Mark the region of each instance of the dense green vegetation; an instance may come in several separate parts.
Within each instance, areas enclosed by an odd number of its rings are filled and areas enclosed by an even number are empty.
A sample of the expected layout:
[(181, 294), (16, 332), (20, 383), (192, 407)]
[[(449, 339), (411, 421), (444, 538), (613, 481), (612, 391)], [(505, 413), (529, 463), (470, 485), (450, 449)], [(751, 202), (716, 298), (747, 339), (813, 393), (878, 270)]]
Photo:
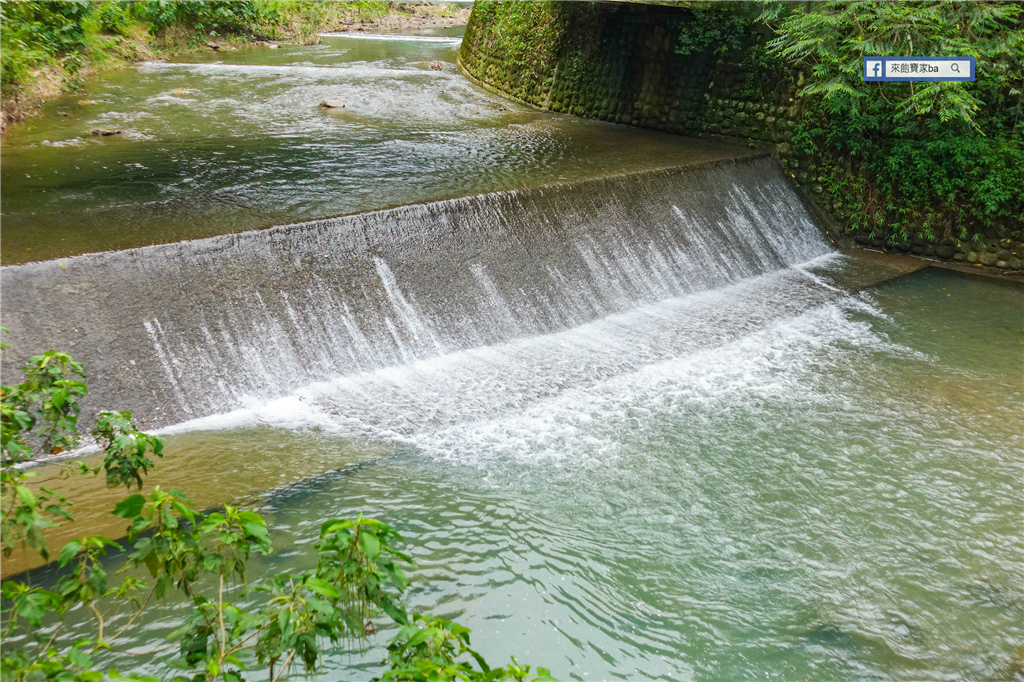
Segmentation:
[(59, 93), (62, 88), (72, 87), (89, 67), (109, 65), (202, 48), (211, 40), (233, 42), (287, 38), (305, 42), (316, 42), (318, 32), (347, 23), (375, 21), (389, 14), (413, 15), (419, 12), (453, 13), (447, 5), (428, 8), (418, 3), (369, 0), (67, 0), (60, 2), (43, 0), (0, 2), (0, 93), (3, 97), (5, 120), (18, 120), (38, 99)]
[[(695, 10), (693, 19), (680, 28), (676, 52), (683, 55), (731, 53), (747, 75), (746, 99), (770, 101), (780, 89), (802, 101), (803, 117), (783, 148), (800, 177), (849, 231), (895, 243), (918, 239), (929, 242), (1024, 236), (1024, 135), (1021, 89), (1024, 85), (1024, 16), (1019, 3), (930, 1), (915, 2), (821, 2), (794, 5), (775, 1), (763, 3), (724, 3)], [(975, 56), (977, 65), (977, 82), (864, 82), (862, 75), (863, 56), (936, 55)]]
[[(771, 54), (808, 75), (796, 94), (805, 102), (806, 112), (792, 139), (793, 152), (804, 159), (837, 217), (852, 230), (882, 233), (892, 242), (919, 236), (927, 241), (989, 236), (1024, 236), (1024, 111), (1020, 92), (1024, 86), (1024, 15), (1018, 3), (929, 1), (921, 2), (820, 2), (788, 13), (780, 3), (768, 4), (760, 19), (774, 30), (775, 37), (767, 44)], [(977, 65), (977, 82), (865, 82), (862, 77), (862, 57), (873, 55), (938, 55), (975, 56)]]
[(257, 3), (252, 0), (201, 2), (183, 1), (163, 2), (127, 2), (112, 0), (97, 3), (86, 0), (69, 0), (65, 2), (32, 1), (3, 3), (0, 7), (2, 22), (2, 55), (0, 59), (0, 84), (6, 97), (19, 94), (31, 83), (34, 70), (49, 68), (74, 76), (88, 63), (103, 62), (108, 52), (115, 52), (132, 38), (162, 35), (174, 26), (186, 35), (185, 43), (202, 44), (208, 32), (256, 35), (266, 34), (275, 15), (268, 3)]
[(722, 55), (732, 50), (742, 48), (748, 41), (753, 28), (753, 21), (758, 15), (758, 3), (749, 3), (726, 0), (714, 5), (696, 7), (692, 17), (679, 27), (675, 49), (677, 54), (688, 56), (696, 56), (704, 54)]
[(511, 84), (507, 94), (520, 99), (527, 99), (527, 91), (536, 88), (536, 75), (545, 73), (558, 54), (558, 36), (565, 30), (564, 13), (557, 3), (529, 2), (502, 4), (491, 2), (474, 2), (473, 19), (467, 27), (466, 40), (472, 40), (471, 33), (480, 25), (488, 25), (487, 47), (500, 46), (503, 58), (509, 66), (510, 73), (515, 74), (518, 82)]
[[(154, 488), (149, 494), (133, 493), (117, 503), (111, 512), (126, 522), (126, 540), (119, 542), (95, 534), (66, 543), (57, 554), (63, 577), (50, 589), (12, 578), (0, 584), (3, 648), (0, 658), (1, 679), (38, 682), (45, 680), (94, 682), (117, 679), (157, 679), (111, 669), (105, 652), (119, 650), (120, 639), (155, 602), (172, 597), (187, 603), (164, 651), (145, 656), (147, 663), (163, 663), (171, 680), (240, 682), (255, 671), (275, 682), (300, 667), (310, 676), (318, 672), (325, 649), (365, 642), (385, 616), (399, 627), (387, 647), (386, 672), (378, 679), (410, 682), (551, 679), (548, 671), (512, 663), (493, 669), (470, 645), (470, 630), (446, 619), (408, 612), (401, 597), (408, 583), (401, 566), (412, 561), (395, 547), (402, 539), (391, 526), (371, 518), (325, 520), (308, 570), (278, 575), (247, 588), (247, 568), (252, 555), (271, 553), (270, 529), (258, 513), (229, 505), (210, 513), (199, 513), (179, 491)], [(87, 391), (84, 368), (65, 353), (50, 351), (29, 360), (21, 384), (0, 387), (0, 425), (3, 431), (0, 464), (0, 533), (4, 558), (16, 550), (30, 550), (50, 559), (45, 530), (71, 518), (71, 501), (38, 482), (38, 473), (23, 466), (48, 454), (71, 450), (79, 444), (78, 412)], [(162, 454), (162, 440), (138, 431), (129, 412), (102, 413), (90, 430), (104, 457), (98, 465), (64, 461), (56, 464), (69, 476), (105, 475), (108, 487), (142, 488), (144, 476)], [(63, 615), (73, 608), (92, 613), (94, 629), (89, 636), (72, 636), (62, 624)], [(121, 552), (123, 567), (113, 577), (107, 571), (112, 553)]]

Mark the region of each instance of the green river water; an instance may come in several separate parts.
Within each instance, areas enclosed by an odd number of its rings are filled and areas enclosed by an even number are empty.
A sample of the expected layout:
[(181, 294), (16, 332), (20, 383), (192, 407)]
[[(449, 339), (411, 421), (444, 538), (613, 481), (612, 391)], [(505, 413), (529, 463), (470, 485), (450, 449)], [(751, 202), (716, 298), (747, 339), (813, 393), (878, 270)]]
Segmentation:
[[(277, 552), (254, 565), (253, 576), (307, 567), (323, 520), (365, 513), (395, 525), (416, 562), (409, 602), (413, 608), (457, 619), (474, 630), (474, 642), (489, 659), (517, 658), (549, 666), (561, 679), (1010, 680), (1018, 669), (1024, 617), (1022, 508), (1021, 319), (1024, 291), (950, 272), (926, 270), (764, 327), (731, 343), (628, 371), (583, 390), (569, 390), (488, 419), (473, 419), (399, 439), (382, 434), (376, 444), (347, 435), (343, 418), (275, 408), (214, 431), (186, 427), (169, 436), (171, 458), (194, 463), (177, 471), (173, 482), (187, 491), (231, 485), (244, 465), (247, 477), (288, 479), (289, 465), (321, 475), (247, 499), (268, 516)], [(355, 680), (371, 678), (384, 654), (373, 648), (331, 654), (324, 679)], [(516, 348), (533, 354), (536, 364), (506, 368), (511, 373), (541, 373), (553, 350), (540, 336), (491, 350), (487, 362), (500, 367)], [(128, 645), (137, 652), (156, 646), (181, 610), (168, 604), (130, 635)], [(379, 379), (423, 394), (436, 366), (418, 365), (386, 371)], [(570, 330), (553, 352), (588, 362), (586, 330)], [(492, 391), (473, 381), (473, 367), (456, 389), (468, 406), (488, 402)], [(473, 359), (455, 356), (442, 368), (453, 375)], [(133, 658), (119, 662), (141, 672), (158, 670)]]
[[(396, 526), (415, 560), (409, 605), (465, 623), (487, 660), (541, 664), (566, 680), (1019, 680), (1024, 639), (1024, 415), (1024, 290), (947, 271), (926, 270), (861, 291), (845, 291), (717, 343), (604, 372), (598, 382), (530, 396), (530, 380), (564, 364), (595, 366), (610, 329), (624, 350), (651, 344), (655, 328), (686, 328), (691, 314), (738, 314), (786, 276), (802, 282), (820, 275), (797, 269), (597, 321), (579, 328), (383, 370), (371, 381), (398, 387), (425, 406), (441, 384), (451, 413), (440, 427), (355, 436), (344, 418), (301, 396), (169, 430), (169, 462), (204, 462), (175, 469), (178, 488), (231, 490), (230, 482), (251, 476), (279, 486), (246, 499), (267, 515), (277, 552), (254, 563), (252, 577), (309, 566), (321, 521), (362, 512)], [(420, 200), (669, 163), (678, 143), (673, 138), (522, 110), (474, 88), (452, 70), (453, 42), (325, 38), (323, 46), (244, 51), (122, 71), (88, 85), (89, 93), (51, 104), (70, 115), (29, 122), (3, 150), (4, 263), (206, 235)], [(365, 680), (378, 673), (385, 633), (365, 651), (332, 651), (322, 679)], [(168, 603), (127, 636), (136, 654), (158, 647), (182, 610)], [(500, 381), (524, 387), (522, 400), (488, 412)], [(132, 134), (55, 146), (100, 125), (123, 127)], [(158, 671), (145, 657), (112, 657), (123, 670)], [(353, 103), (341, 113), (323, 112), (315, 104), (330, 95)], [(106, 95), (112, 102), (78, 107), (72, 101)], [(849, 257), (832, 255), (829, 267), (841, 273)], [(446, 59), (447, 72), (415, 64)], [(86, 613), (71, 613), (72, 628), (85, 627)], [(352, 391), (340, 383), (316, 391)]]
[[(5, 142), (2, 167), (3, 265), (197, 238), (403, 204), (672, 165), (684, 154), (691, 157), (700, 147), (678, 137), (646, 134), (631, 128), (536, 112), (476, 88), (459, 74), (454, 61), (459, 38), (443, 36), (458, 30), (399, 40), (324, 37), (322, 45), (245, 48), (234, 52), (202, 54), (178, 61), (148, 63), (88, 81), (80, 91), (46, 104), (44, 115), (12, 130)], [(328, 110), (317, 107), (325, 98), (345, 101), (345, 109)], [(98, 129), (122, 130), (121, 135), (91, 136)]]

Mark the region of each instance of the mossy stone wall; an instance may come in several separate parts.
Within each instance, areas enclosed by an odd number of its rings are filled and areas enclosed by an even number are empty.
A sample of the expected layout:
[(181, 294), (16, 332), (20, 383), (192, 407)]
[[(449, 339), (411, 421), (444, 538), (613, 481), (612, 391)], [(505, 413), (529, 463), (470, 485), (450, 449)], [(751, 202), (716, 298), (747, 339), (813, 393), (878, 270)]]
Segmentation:
[(744, 62), (742, 51), (720, 57), (708, 54), (676, 55), (675, 47), (681, 25), (700, 11), (718, 11), (633, 3), (501, 2), (479, 0), (474, 7), (457, 61), (465, 73), (480, 84), (511, 99), (542, 109), (681, 134), (713, 134), (740, 137), (768, 143), (784, 143), (792, 132), (800, 112), (787, 90), (774, 91), (763, 86), (759, 73)]

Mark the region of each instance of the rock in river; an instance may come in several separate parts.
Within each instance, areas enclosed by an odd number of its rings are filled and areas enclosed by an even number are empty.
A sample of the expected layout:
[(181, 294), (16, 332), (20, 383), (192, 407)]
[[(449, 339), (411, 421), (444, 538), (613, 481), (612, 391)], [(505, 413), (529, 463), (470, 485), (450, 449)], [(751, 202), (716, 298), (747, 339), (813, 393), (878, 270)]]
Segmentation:
[(318, 105), (322, 108), (326, 108), (330, 109), (337, 108), (343, 108), (346, 106), (341, 100), (328, 99), (323, 101)]

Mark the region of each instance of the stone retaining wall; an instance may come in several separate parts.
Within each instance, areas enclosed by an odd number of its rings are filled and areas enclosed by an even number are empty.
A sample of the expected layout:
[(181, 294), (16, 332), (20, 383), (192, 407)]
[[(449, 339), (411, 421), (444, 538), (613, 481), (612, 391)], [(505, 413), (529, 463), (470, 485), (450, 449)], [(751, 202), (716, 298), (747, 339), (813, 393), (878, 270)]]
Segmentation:
[[(786, 142), (801, 111), (786, 91), (768, 94), (752, 82), (759, 76), (742, 62), (742, 54), (720, 59), (703, 54), (687, 56), (677, 55), (674, 48), (681, 24), (694, 20), (693, 9), (628, 3), (597, 3), (549, 2), (525, 10), (527, 3), (478, 1), (469, 21), (458, 59), (464, 74), (493, 91), (536, 108), (681, 134), (720, 134), (771, 143)], [(533, 53), (516, 54), (531, 48)], [(553, 43), (538, 44), (544, 38)], [(510, 13), (518, 13), (511, 22)]]
[(942, 260), (994, 267), (1001, 269), (1020, 271), (1024, 265), (1024, 243), (1010, 239), (956, 240), (946, 239), (936, 243), (930, 243), (917, 237), (909, 241), (897, 241), (887, 240), (864, 233), (857, 233), (853, 240), (860, 245)]

